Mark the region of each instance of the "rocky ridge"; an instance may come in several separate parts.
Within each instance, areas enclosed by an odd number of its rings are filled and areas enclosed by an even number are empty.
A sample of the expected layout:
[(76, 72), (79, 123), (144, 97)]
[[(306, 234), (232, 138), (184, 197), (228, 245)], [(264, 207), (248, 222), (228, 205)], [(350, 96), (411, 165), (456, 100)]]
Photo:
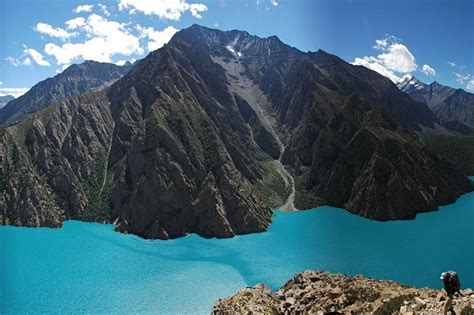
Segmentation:
[[(290, 280), (281, 288), (274, 292), (263, 284), (243, 289), (231, 297), (220, 299), (213, 306), (211, 314), (366, 314), (442, 314), (447, 295), (443, 291), (426, 288), (417, 288), (409, 287), (390, 281), (375, 280), (361, 276), (351, 277), (339, 274), (332, 274), (320, 271), (306, 271), (297, 275)], [(462, 291), (463, 297), (454, 298), (453, 308), (456, 314), (474, 314), (474, 291), (468, 288)]]
[(97, 91), (111, 84), (120, 78), (130, 70), (132, 64), (128, 63), (123, 66), (119, 66), (114, 64), (91, 61), (86, 61), (81, 64), (73, 64), (56, 76), (42, 81), (33, 86), (30, 90), (23, 95), (15, 99), (8, 102), (5, 107), (0, 109), (0, 125), (11, 125), (20, 121), (24, 118), (32, 114), (36, 113), (58, 101), (60, 101), (68, 97), (73, 96), (89, 91)]
[(443, 85), (435, 81), (430, 84), (425, 84), (419, 81), (414, 77), (408, 77), (396, 84), (400, 89), (410, 95), (415, 100), (425, 103), (436, 115), (447, 126), (457, 121), (462, 123), (474, 129), (474, 94), (465, 91), (461, 89), (457, 89)]

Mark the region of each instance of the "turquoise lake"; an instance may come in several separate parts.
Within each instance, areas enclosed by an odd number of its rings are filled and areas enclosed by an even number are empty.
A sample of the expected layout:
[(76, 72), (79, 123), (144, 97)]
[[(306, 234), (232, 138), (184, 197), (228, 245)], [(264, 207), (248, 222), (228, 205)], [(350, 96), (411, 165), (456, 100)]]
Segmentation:
[(147, 313), (208, 314), (215, 299), (233, 294), (240, 288), (262, 282), (277, 289), (296, 273), (309, 269), (318, 269), (349, 274), (361, 274), (375, 278), (395, 280), (409, 285), (441, 288), (440, 273), (451, 268), (459, 273), (463, 287), (474, 287), (474, 192), (463, 196), (454, 204), (442, 207), (438, 212), (422, 214), (412, 221), (375, 222), (352, 215), (341, 209), (326, 207), (294, 213), (275, 212), (274, 222), (268, 232), (235, 237), (231, 239), (205, 239), (195, 235), (168, 241), (152, 241), (114, 232), (112, 225), (66, 221), (62, 229), (0, 227), (0, 314), (53, 313)]

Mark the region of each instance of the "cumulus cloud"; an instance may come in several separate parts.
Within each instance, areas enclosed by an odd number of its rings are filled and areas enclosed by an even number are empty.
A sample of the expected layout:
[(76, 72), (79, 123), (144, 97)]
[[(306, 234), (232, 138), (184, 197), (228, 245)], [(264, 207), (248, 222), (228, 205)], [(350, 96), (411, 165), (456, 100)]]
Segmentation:
[(67, 30), (74, 30), (85, 25), (85, 18), (81, 17), (77, 17), (77, 18), (72, 19), (65, 22)]
[(26, 93), (29, 89), (30, 88), (0, 88), (0, 96), (11, 95), (15, 97), (16, 98)]
[(277, 0), (271, 0), (271, 4), (274, 6), (278, 6), (278, 4)]
[(36, 50), (32, 48), (27, 48), (25, 45), (25, 48), (23, 52), (25, 56), (27, 56), (28, 60), (31, 57), (35, 63), (41, 66), (50, 66), (50, 63), (46, 60), (44, 59), (43, 55)]
[(401, 75), (415, 71), (418, 67), (414, 56), (404, 44), (396, 37), (387, 35), (382, 39), (375, 40), (375, 45), (372, 47), (381, 52), (376, 56), (367, 56), (360, 58), (356, 58), (352, 64), (357, 65), (361, 65), (373, 70), (387, 77), (394, 82), (400, 81), (400, 75)]
[(44, 50), (47, 54), (55, 57), (58, 64), (69, 64), (78, 59), (82, 58), (86, 60), (94, 60), (104, 62), (111, 62), (113, 55), (120, 54), (125, 56), (129, 56), (133, 54), (143, 54), (143, 50), (140, 45), (139, 37), (132, 34), (125, 23), (120, 23), (115, 21), (111, 21), (96, 14), (91, 14), (84, 22), (84, 24), (80, 27), (82, 32), (85, 32), (87, 40), (80, 43), (66, 43), (60, 46), (53, 43), (46, 43)]
[(94, 6), (95, 5), (80, 5), (76, 7), (73, 11), (75, 13), (87, 12), (91, 12)]
[(207, 11), (207, 6), (203, 4), (197, 3), (195, 4), (190, 4), (189, 6), (189, 10), (194, 17), (201, 19), (202, 17), (203, 16), (199, 13)]
[(8, 62), (14, 66), (28, 66), (32, 65), (33, 62), (41, 66), (50, 66), (50, 63), (46, 60), (44, 58), (42, 54), (36, 50), (23, 45), (24, 49), (21, 56), (18, 58), (14, 58), (10, 56), (6, 58), (3, 59)]
[(98, 5), (100, 9), (105, 16), (110, 16), (110, 12), (108, 10), (107, 6), (101, 3), (98, 4)]
[(450, 65), (452, 67), (456, 67), (456, 63), (452, 62), (453, 61), (448, 61), (448, 65)]
[(201, 12), (207, 11), (207, 6), (201, 3), (189, 3), (184, 0), (156, 0), (152, 1), (148, 0), (118, 0), (118, 6), (120, 11), (127, 10), (131, 13), (141, 12), (147, 15), (155, 15), (160, 18), (178, 21), (184, 12), (190, 11), (193, 16), (197, 18), (202, 18)]
[(426, 64), (425, 63), (422, 67), (422, 71), (425, 75), (434, 77), (435, 75), (436, 77), (436, 73), (435, 69), (430, 66)]
[(46, 23), (40, 22), (35, 26), (34, 30), (42, 34), (45, 34), (51, 37), (60, 39), (64, 41), (69, 38), (73, 37), (77, 35), (77, 33), (70, 33), (63, 29), (59, 27), (56, 28)]
[(148, 44), (148, 50), (151, 51), (161, 48), (164, 44), (168, 42), (171, 38), (178, 30), (172, 26), (167, 26), (164, 30), (160, 31), (156, 31), (152, 27), (144, 28), (140, 27), (142, 26), (137, 25), (137, 29), (138, 29), (142, 37), (146, 37), (149, 39)]

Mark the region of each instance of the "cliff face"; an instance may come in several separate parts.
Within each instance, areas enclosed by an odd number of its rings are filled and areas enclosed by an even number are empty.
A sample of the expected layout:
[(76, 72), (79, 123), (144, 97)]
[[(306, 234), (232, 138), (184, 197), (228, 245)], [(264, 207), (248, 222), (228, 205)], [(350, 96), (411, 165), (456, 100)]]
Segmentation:
[(11, 125), (34, 113), (38, 112), (56, 102), (64, 99), (67, 97), (77, 95), (85, 92), (98, 90), (111, 84), (120, 78), (131, 69), (131, 64), (127, 64), (123, 66), (118, 66), (114, 64), (87, 61), (81, 64), (73, 64), (61, 73), (53, 77), (40, 82), (34, 86), (26, 93), (16, 99), (10, 101), (4, 108), (0, 109), (0, 125)]
[[(193, 26), (176, 34), (169, 43), (134, 65), (128, 73), (104, 91), (86, 93), (59, 101), (9, 127), (0, 129), (0, 163), (1, 167), (0, 223), (33, 226), (47, 225), (58, 226), (66, 218), (115, 222), (119, 230), (150, 238), (174, 238), (190, 233), (222, 237), (265, 230), (271, 221), (271, 207), (294, 208), (310, 208), (323, 204), (345, 207), (355, 213), (379, 220), (413, 218), (418, 212), (436, 209), (438, 205), (455, 201), (459, 195), (472, 189), (472, 183), (451, 164), (430, 151), (417, 139), (414, 129), (434, 127), (438, 120), (424, 103), (416, 102), (400, 91), (387, 79), (368, 69), (353, 66), (325, 52), (303, 53), (282, 43), (275, 36), (264, 39), (238, 31), (224, 32)], [(292, 177), (282, 164), (292, 171)]]
[[(375, 280), (359, 276), (353, 277), (317, 271), (307, 271), (298, 274), (277, 291), (273, 292), (263, 284), (241, 290), (233, 296), (218, 300), (212, 308), (211, 314), (364, 314), (442, 314), (446, 298), (445, 292), (426, 288), (411, 288), (394, 282)], [(474, 291), (470, 289), (462, 290), (463, 297), (454, 299), (453, 308), (456, 314), (472, 314), (474, 310)]]
[(459, 121), (471, 127), (474, 127), (474, 94), (465, 91), (461, 89), (456, 89), (442, 85), (436, 82), (432, 83), (423, 87), (423, 88), (406, 92), (416, 100), (426, 103), (441, 120), (449, 122), (455, 121)]
[(106, 158), (111, 137), (113, 125), (108, 104), (104, 93), (87, 94), (73, 97), (49, 107), (44, 111), (34, 115), (13, 126), (0, 129), (1, 138), (0, 153), (2, 188), (0, 203), (0, 223), (5, 224), (32, 226), (59, 226), (65, 218), (103, 221), (109, 218), (108, 207), (100, 204), (99, 199), (108, 194), (104, 189), (106, 181), (105, 174)]
[(253, 141), (251, 131), (240, 112), (234, 96), (227, 90), (227, 80), (223, 69), (211, 60), (210, 56), (179, 40), (174, 40), (169, 45), (151, 54), (137, 65), (127, 76), (112, 87), (109, 92), (113, 117), (116, 123), (108, 166), (115, 171), (114, 186), (112, 190), (112, 217), (119, 217), (119, 229), (148, 237), (168, 238), (180, 236), (193, 231), (201, 235), (223, 237), (238, 234), (265, 230), (270, 222), (271, 210), (255, 192), (253, 188), (262, 179), (263, 171), (260, 163), (266, 156)]

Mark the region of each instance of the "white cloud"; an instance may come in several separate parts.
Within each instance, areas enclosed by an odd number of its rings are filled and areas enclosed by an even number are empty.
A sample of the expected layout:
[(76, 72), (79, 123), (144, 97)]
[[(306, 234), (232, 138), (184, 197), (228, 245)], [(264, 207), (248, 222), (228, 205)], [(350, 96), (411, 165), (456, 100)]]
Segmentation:
[(139, 37), (132, 34), (125, 23), (120, 23), (115, 21), (111, 21), (96, 14), (91, 14), (81, 27), (81, 31), (85, 32), (88, 39), (84, 42), (80, 43), (66, 43), (61, 46), (51, 43), (46, 44), (44, 50), (47, 54), (55, 57), (58, 64), (69, 64), (78, 59), (82, 58), (86, 60), (94, 60), (102, 62), (111, 62), (113, 56), (117, 54), (128, 56), (135, 54), (143, 54), (143, 50), (140, 46)]
[(417, 66), (415, 62), (415, 57), (411, 53), (406, 46), (402, 44), (397, 43), (395, 44), (391, 44), (384, 53), (380, 54), (377, 58), (381, 61), (384, 66), (391, 70), (402, 73), (408, 73), (416, 70)]
[(425, 75), (434, 77), (435, 75), (436, 77), (436, 73), (435, 69), (426, 64), (425, 63), (422, 67), (422, 71)]
[(76, 7), (73, 11), (75, 13), (87, 12), (91, 12), (94, 6), (95, 5), (80, 5)]
[(110, 16), (110, 12), (108, 10), (107, 6), (101, 3), (98, 4), (98, 5), (100, 9), (103, 13), (106, 16)]
[(8, 62), (14, 66), (28, 66), (32, 65), (32, 59), (37, 64), (41, 66), (50, 66), (50, 63), (46, 60), (44, 59), (43, 55), (36, 50), (23, 45), (24, 49), (21, 56), (18, 58), (14, 58), (10, 56), (3, 59)]
[(471, 80), (467, 83), (466, 88), (467, 90), (474, 91), (474, 79), (469, 79)]
[(470, 73), (466, 73), (460, 74), (462, 73), (453, 72), (453, 73), (456, 77), (456, 81), (461, 84), (464, 85), (465, 83), (465, 89), (470, 91), (474, 91), (474, 75), (468, 74)]
[(278, 4), (277, 0), (271, 0), (271, 4), (274, 6), (278, 6)]
[(30, 88), (0, 88), (0, 96), (11, 95), (15, 97), (16, 98), (26, 93), (29, 89)]
[(186, 0), (153, 0), (155, 1), (147, 0), (118, 0), (118, 4), (119, 10), (127, 10), (131, 13), (137, 12), (141, 12), (147, 15), (156, 15), (160, 18), (178, 21), (184, 12), (190, 11), (193, 16), (197, 18), (202, 18), (200, 13), (207, 10), (207, 6), (200, 3), (195, 3), (191, 4), (186, 2)]
[(121, 66), (125, 65), (127, 62), (127, 60), (120, 60), (114, 63), (117, 64), (115, 65)]
[(453, 61), (448, 61), (448, 65), (450, 65), (452, 67), (456, 67), (456, 63), (452, 62)]
[(395, 74), (394, 72), (389, 70), (380, 63), (379, 62), (375, 57), (366, 57), (368, 56), (361, 58), (355, 58), (355, 61), (351, 64), (357, 65), (366, 66), (365, 67), (375, 71), (384, 76), (388, 77), (391, 81), (396, 82), (400, 80), (400, 77)]
[(361, 65), (373, 70), (387, 77), (394, 82), (396, 82), (400, 79), (400, 75), (415, 71), (418, 67), (415, 61), (415, 57), (413, 55), (405, 45), (403, 45), (399, 39), (393, 36), (386, 35), (383, 39), (376, 40), (374, 48), (381, 52), (376, 56), (367, 56), (360, 58), (356, 58), (352, 64), (357, 65)]
[(147, 50), (152, 51), (160, 48), (171, 39), (174, 34), (179, 31), (179, 30), (171, 26), (166, 27), (163, 31), (155, 31), (152, 27), (143, 28), (138, 25), (137, 24), (137, 28), (141, 34), (141, 38), (145, 37), (149, 38)]
[(3, 85), (3, 83), (4, 82), (0, 81), (0, 85)]
[(42, 33), (54, 38), (58, 38), (64, 41), (65, 40), (69, 38), (73, 37), (77, 35), (77, 33), (70, 33), (63, 29), (59, 27), (55, 28), (52, 26), (46, 23), (40, 22), (34, 27), (35, 31)]
[(199, 13), (207, 11), (207, 6), (203, 4), (198, 3), (196, 4), (190, 4), (189, 6), (189, 10), (194, 17), (201, 19), (202, 17), (203, 16)]
[(66, 28), (70, 30), (74, 30), (80, 27), (84, 26), (85, 22), (85, 18), (81, 17), (76, 17), (76, 18), (69, 20), (65, 22), (66, 26)]
[(27, 55), (27, 59), (29, 59), (30, 56), (34, 61), (35, 63), (41, 66), (50, 66), (50, 63), (46, 60), (44, 59), (43, 55), (36, 50), (32, 48), (27, 48), (25, 45), (25, 48), (23, 52), (26, 57)]
[(456, 76), (456, 81), (462, 84), (466, 83), (471, 77), (471, 75), (469, 74), (462, 74), (455, 72), (452, 73)]

